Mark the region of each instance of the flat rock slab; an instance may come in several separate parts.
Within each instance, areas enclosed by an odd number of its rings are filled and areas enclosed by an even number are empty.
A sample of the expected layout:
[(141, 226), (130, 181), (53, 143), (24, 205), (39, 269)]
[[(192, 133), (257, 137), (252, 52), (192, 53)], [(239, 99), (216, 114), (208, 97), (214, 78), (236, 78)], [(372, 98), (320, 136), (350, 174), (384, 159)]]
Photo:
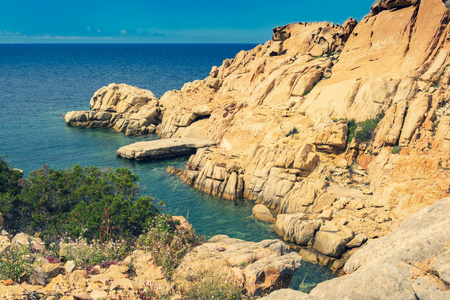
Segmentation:
[(189, 138), (176, 138), (174, 139), (165, 139), (141, 142), (135, 143), (119, 148), (116, 152), (119, 156), (130, 159), (143, 160), (167, 158), (192, 154), (196, 152), (196, 149), (207, 147), (217, 144), (214, 142), (209, 140)]

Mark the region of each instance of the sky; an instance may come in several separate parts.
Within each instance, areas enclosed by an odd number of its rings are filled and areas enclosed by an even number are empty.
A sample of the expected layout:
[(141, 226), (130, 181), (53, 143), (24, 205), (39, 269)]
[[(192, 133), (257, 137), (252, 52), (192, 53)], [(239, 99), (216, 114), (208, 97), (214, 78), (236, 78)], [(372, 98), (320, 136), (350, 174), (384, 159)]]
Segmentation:
[(183, 0), (67, 0), (0, 0), (0, 43), (263, 43), (271, 38), (273, 28), (295, 22), (329, 21), (335, 23), (343, 24), (348, 17), (353, 17), (359, 21), (368, 13), (374, 0), (331, 0), (327, 1), (283, 0), (261, 0), (257, 1), (237, 0)]

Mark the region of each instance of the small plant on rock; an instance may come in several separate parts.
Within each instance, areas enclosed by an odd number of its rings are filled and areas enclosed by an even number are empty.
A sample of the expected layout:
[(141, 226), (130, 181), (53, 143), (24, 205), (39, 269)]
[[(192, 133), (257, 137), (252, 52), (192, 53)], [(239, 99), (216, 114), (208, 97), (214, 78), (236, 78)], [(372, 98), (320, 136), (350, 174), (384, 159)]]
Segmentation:
[(188, 285), (184, 287), (185, 290), (180, 292), (188, 299), (210, 300), (208, 299), (242, 299), (243, 290), (240, 285), (236, 280), (233, 273), (230, 269), (213, 267), (202, 268), (202, 272), (197, 272), (191, 276), (191, 279)]
[(396, 154), (400, 152), (402, 148), (397, 146), (396, 146), (392, 148), (391, 151), (392, 154)]
[(80, 238), (74, 241), (69, 239), (62, 239), (61, 247), (60, 254), (62, 256), (67, 260), (71, 260), (75, 261), (77, 266), (81, 267), (85, 267), (99, 265), (103, 265), (103, 267), (109, 266), (113, 264), (117, 264), (117, 260), (124, 259), (129, 254), (130, 250), (128, 244), (125, 240), (113, 241), (102, 243), (97, 240), (94, 240), (90, 242), (82, 238)]
[(11, 279), (16, 282), (26, 281), (29, 277), (31, 275), (33, 262), (33, 258), (29, 247), (22, 245), (14, 245), (8, 250), (3, 252), (0, 257), (0, 279), (4, 280)]
[(179, 264), (184, 255), (196, 246), (201, 244), (204, 237), (196, 235), (194, 230), (190, 230), (186, 232), (180, 232), (175, 229), (175, 225), (170, 216), (166, 215), (162, 215), (150, 221), (148, 230), (145, 234), (141, 235), (136, 243), (138, 248), (152, 253), (158, 265), (163, 267), (169, 276), (170, 278), (173, 274), (175, 269)]
[(362, 122), (357, 123), (353, 120), (348, 121), (348, 131), (347, 146), (353, 139), (357, 142), (369, 142), (373, 137), (375, 130), (379, 123), (384, 117), (383, 113), (379, 115), (374, 119), (368, 119)]
[(286, 135), (286, 137), (288, 137), (292, 135), (297, 134), (299, 133), (297, 129), (297, 127), (296, 129), (295, 127), (291, 129)]

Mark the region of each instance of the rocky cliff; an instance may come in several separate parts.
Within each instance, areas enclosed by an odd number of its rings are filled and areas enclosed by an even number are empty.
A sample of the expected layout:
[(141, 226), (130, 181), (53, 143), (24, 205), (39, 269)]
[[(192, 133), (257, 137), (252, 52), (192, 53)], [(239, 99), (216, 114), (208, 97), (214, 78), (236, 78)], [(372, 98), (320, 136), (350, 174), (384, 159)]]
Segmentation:
[[(315, 257), (325, 254), (330, 258), (321, 260), (332, 264), (347, 251), (390, 232), (410, 215), (450, 193), (450, 70), (449, 11), (445, 0), (382, 0), (375, 3), (366, 17), (360, 22), (349, 18), (342, 26), (329, 23), (297, 23), (275, 28), (272, 40), (251, 50), (239, 52), (234, 59), (226, 59), (220, 67), (214, 66), (206, 79), (184, 84), (183, 89), (166, 92), (159, 100), (134, 104), (115, 95), (111, 88), (99, 90), (91, 101), (91, 109), (98, 113), (105, 111), (114, 114), (105, 124), (120, 130), (116, 116), (128, 124), (126, 132), (130, 134), (150, 132), (150, 124), (159, 124), (155, 130), (164, 138), (199, 138), (215, 141), (218, 146), (198, 150), (190, 159), (185, 170), (168, 169), (187, 183), (207, 193), (232, 200), (244, 197), (265, 205), (276, 215), (276, 231), (288, 241), (313, 248)], [(69, 124), (93, 125), (92, 119), (73, 122), (68, 113), (65, 120)], [(127, 110), (119, 109), (121, 101), (128, 102)]]
[[(167, 92), (160, 101), (165, 110), (162, 121), (156, 130), (164, 137), (199, 137), (215, 140), (220, 146), (199, 151), (190, 158), (186, 170), (178, 173), (184, 181), (205, 192), (232, 200), (244, 197), (265, 205), (278, 215), (276, 229), (287, 240), (302, 245), (309, 245), (323, 253), (336, 257), (351, 248), (345, 245), (356, 235), (362, 234), (370, 239), (385, 235), (411, 214), (449, 194), (450, 141), (449, 64), (449, 12), (444, 2), (436, 0), (418, 1), (376, 1), (369, 14), (359, 24), (351, 18), (342, 26), (325, 23), (297, 23), (275, 28), (272, 40), (247, 52), (242, 51), (233, 59), (225, 60), (221, 67), (213, 67), (209, 76), (204, 80), (185, 84), (182, 90)], [(334, 245), (320, 245), (320, 241), (336, 240)], [(199, 117), (198, 110), (208, 112)]]

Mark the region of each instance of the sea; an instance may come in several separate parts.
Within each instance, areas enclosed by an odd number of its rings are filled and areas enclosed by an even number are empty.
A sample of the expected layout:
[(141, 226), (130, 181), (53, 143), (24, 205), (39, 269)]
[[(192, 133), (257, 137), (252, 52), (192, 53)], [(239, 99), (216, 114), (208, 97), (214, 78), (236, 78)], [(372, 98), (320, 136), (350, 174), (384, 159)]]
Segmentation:
[[(136, 142), (157, 139), (156, 134), (130, 137), (110, 129), (90, 129), (65, 126), (63, 114), (75, 110), (89, 110), (89, 101), (96, 90), (111, 83), (123, 83), (150, 90), (159, 98), (168, 90), (181, 89), (184, 83), (207, 77), (213, 65), (220, 66), (225, 58), (233, 58), (239, 51), (255, 48), (255, 44), (0, 44), (0, 155), (5, 156), (10, 166), (24, 170), (25, 176), (46, 164), (55, 169), (68, 169), (75, 164), (108, 168), (127, 167), (140, 177), (140, 187), (143, 194), (151, 196), (157, 202), (161, 201), (165, 204), (160, 208), (166, 213), (185, 216), (198, 233), (209, 237), (219, 234), (250, 241), (279, 238), (268, 224), (255, 220), (251, 215), (253, 203), (246, 200), (234, 202), (204, 194), (183, 183), (176, 177), (166, 173), (167, 166), (185, 167), (188, 157), (184, 157), (150, 162), (137, 162), (117, 157), (115, 151), (122, 146)], [(296, 273), (290, 288), (308, 291), (318, 283), (335, 277), (327, 268), (302, 261), (302, 266)]]

